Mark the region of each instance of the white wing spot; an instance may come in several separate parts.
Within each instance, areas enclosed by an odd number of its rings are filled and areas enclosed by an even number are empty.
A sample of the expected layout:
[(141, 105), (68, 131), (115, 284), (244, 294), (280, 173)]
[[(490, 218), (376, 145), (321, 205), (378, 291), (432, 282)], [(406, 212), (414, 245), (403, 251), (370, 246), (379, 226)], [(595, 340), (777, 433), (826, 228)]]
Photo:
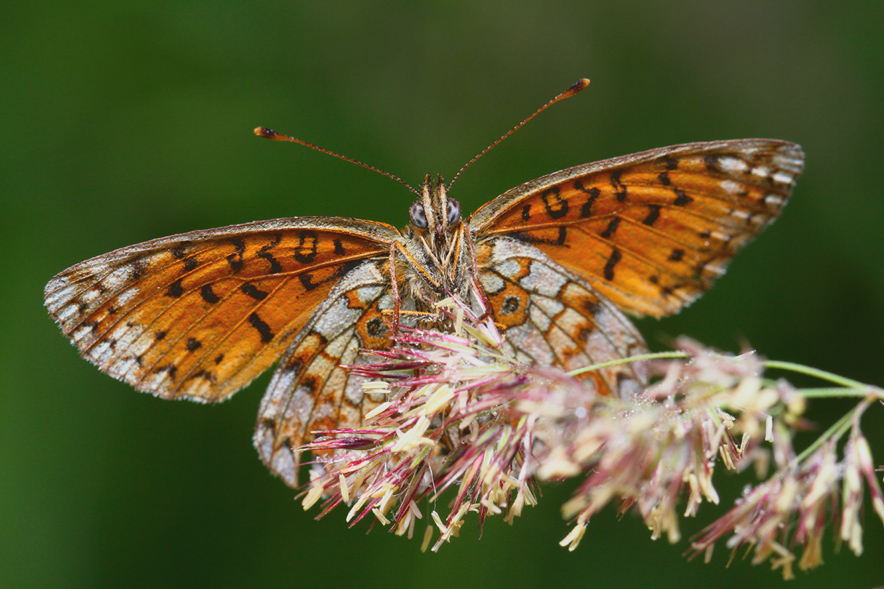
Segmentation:
[(529, 309), (531, 321), (542, 331), (545, 332), (549, 329), (552, 321), (536, 304), (532, 304)]
[[(100, 288), (93, 288), (84, 293), (81, 298), (81, 301), (87, 305), (90, 305), (94, 301), (101, 296), (102, 292), (101, 292)], [(96, 286), (100, 287), (102, 283), (97, 283)]]
[(743, 185), (740, 183), (729, 179), (720, 181), (720, 185), (723, 190), (729, 194), (734, 195), (739, 193), (742, 189)]
[(55, 290), (64, 287), (68, 286), (70, 282), (70, 278), (67, 276), (56, 276), (49, 282), (47, 286), (47, 290)]
[(116, 290), (124, 286), (126, 283), (131, 281), (132, 269), (130, 266), (124, 266), (119, 268), (108, 275), (104, 280), (104, 283), (109, 289)]
[(294, 392), (292, 401), (286, 413), (289, 414), (294, 414), (301, 423), (305, 423), (309, 416), (314, 406), (313, 390), (301, 384)]
[(70, 319), (78, 314), (79, 310), (78, 306), (74, 304), (70, 304), (59, 311), (57, 315), (59, 322), (66, 322)]
[(710, 272), (720, 276), (725, 273), (725, 268), (718, 264), (714, 263), (710, 263), (703, 267), (703, 272)]
[[(278, 368), (268, 388), (268, 395), (274, 392), (274, 401), (278, 401), (277, 396), (291, 389), (299, 371), (280, 368)], [(279, 408), (276, 402), (268, 402), (263, 408), (260, 414), (261, 420), (274, 419), (277, 417)]]
[(785, 200), (777, 195), (772, 194), (768, 194), (762, 199), (764, 203), (777, 207), (781, 205)]
[(126, 357), (114, 363), (114, 364), (109, 372), (115, 376), (118, 376), (126, 378), (131, 378), (137, 372), (138, 366), (137, 362), (134, 357)]
[(505, 284), (502, 278), (495, 274), (486, 273), (481, 275), (480, 279), (482, 286), (486, 293), (494, 293), (499, 292), (505, 288)]
[(107, 363), (110, 359), (113, 351), (109, 340), (99, 341), (99, 343), (93, 347), (89, 354), (92, 359), (103, 365)]
[(67, 287), (66, 287), (54, 295), (58, 303), (67, 302), (77, 300), (81, 292), (81, 285), (73, 284)]
[(45, 298), (48, 309), (52, 310), (72, 299), (76, 295), (77, 291), (76, 285), (69, 285), (54, 292)]
[(530, 272), (524, 277), (520, 281), (521, 286), (527, 290), (535, 292), (548, 297), (555, 297), (568, 280), (566, 277), (554, 271), (547, 265), (537, 262), (532, 262), (530, 266)]
[(770, 174), (770, 168), (764, 165), (760, 165), (755, 167), (751, 170), (752, 174), (758, 177), (765, 178)]
[(142, 355), (152, 346), (152, 338), (142, 333), (140, 333), (134, 336), (134, 342), (129, 345), (127, 351), (128, 352), (137, 357)]
[(394, 308), (395, 304), (391, 293), (387, 292), (379, 299), (377, 306), (379, 310), (389, 310)]
[(116, 297), (116, 306), (123, 306), (127, 304), (130, 300), (138, 294), (139, 290), (137, 287), (132, 287), (123, 292)]
[(794, 177), (786, 172), (781, 171), (777, 171), (772, 178), (775, 183), (791, 185), (794, 181)]
[(557, 300), (552, 298), (540, 296), (532, 296), (531, 299), (532, 304), (535, 305), (547, 315), (551, 317), (555, 317), (561, 312), (564, 307), (564, 304)]
[(122, 324), (115, 328), (110, 337), (117, 342), (117, 349), (122, 350), (127, 350), (135, 341), (141, 334), (140, 326), (136, 325), (128, 326), (130, 325)]
[(543, 335), (534, 325), (526, 323), (524, 325), (508, 329), (506, 335), (509, 342), (515, 347), (517, 347), (536, 363), (540, 365), (550, 365), (554, 363), (556, 359), (549, 345)]
[(339, 297), (332, 305), (321, 313), (312, 329), (328, 340), (333, 338), (343, 329), (357, 321), (362, 312), (360, 309), (351, 309), (348, 305), (348, 300), (344, 297)]
[(775, 166), (789, 170), (796, 174), (800, 173), (803, 168), (803, 160), (785, 155), (775, 155), (770, 159)]
[(744, 173), (749, 167), (747, 163), (741, 159), (733, 157), (721, 157), (718, 161), (721, 170), (730, 173)]
[(82, 326), (76, 330), (72, 335), (72, 339), (74, 342), (78, 342), (82, 339), (89, 335), (92, 331), (92, 326)]
[(280, 475), (288, 484), (293, 486), (296, 483), (295, 470), (296, 465), (293, 453), (287, 446), (284, 446), (273, 454), (272, 463), (272, 469)]
[(364, 305), (367, 305), (373, 302), (377, 297), (382, 287), (375, 285), (371, 286), (367, 286), (359, 288), (355, 291), (357, 300)]
[(513, 278), (520, 272), (521, 268), (520, 264), (514, 259), (508, 259), (498, 263), (495, 267), (500, 273), (509, 278)]
[(167, 375), (167, 370), (161, 370), (161, 371), (152, 373), (146, 376), (142, 382), (142, 387), (154, 391), (161, 390), (161, 386), (166, 379)]

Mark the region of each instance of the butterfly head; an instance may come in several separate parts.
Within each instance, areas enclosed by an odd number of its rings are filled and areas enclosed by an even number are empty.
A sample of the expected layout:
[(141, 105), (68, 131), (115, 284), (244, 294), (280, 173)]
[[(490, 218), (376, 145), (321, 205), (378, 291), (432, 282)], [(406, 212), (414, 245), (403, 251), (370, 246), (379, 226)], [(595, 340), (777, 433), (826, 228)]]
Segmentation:
[(402, 258), (403, 267), (401, 271), (409, 282), (411, 295), (417, 300), (427, 303), (438, 300), (449, 293), (467, 296), (470, 281), (464, 273), (469, 267), (468, 258), (468, 248), (464, 240), (470, 238), (461, 217), (461, 207), (457, 200), (447, 196), (446, 187), (440, 175), (434, 181), (428, 174), (423, 182), (420, 198), (411, 205), (409, 212), (410, 222), (404, 233), (404, 244), (408, 254)]
[(461, 210), (458, 201), (447, 196), (445, 185), (440, 175), (433, 182), (428, 174), (423, 182), (420, 200), (414, 202), (411, 207), (409, 213), (411, 228), (415, 233), (426, 236), (431, 244), (435, 245), (444, 240), (461, 221)]

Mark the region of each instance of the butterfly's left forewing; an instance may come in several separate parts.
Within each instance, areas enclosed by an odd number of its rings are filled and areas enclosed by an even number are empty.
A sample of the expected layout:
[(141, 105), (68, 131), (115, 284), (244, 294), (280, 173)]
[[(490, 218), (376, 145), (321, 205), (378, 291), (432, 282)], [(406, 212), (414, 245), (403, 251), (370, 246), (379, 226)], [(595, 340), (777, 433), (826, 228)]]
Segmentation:
[(125, 248), (75, 265), (52, 279), (44, 290), (47, 308), (84, 357), (109, 374), (163, 398), (186, 398), (199, 401), (220, 401), (241, 388), (275, 362), (307, 322), (317, 306), (350, 269), (369, 258), (384, 258), (399, 231), (385, 224), (337, 218), (305, 217), (246, 224), (168, 237)]
[(797, 145), (783, 141), (757, 139), (689, 144), (653, 150), (560, 171), (519, 186), (481, 207), (469, 221), (479, 241), (505, 235), (537, 247), (562, 266), (580, 276), (621, 309), (639, 315), (664, 316), (678, 311), (705, 290), (724, 270), (731, 257), (778, 215), (803, 167), (803, 154)]

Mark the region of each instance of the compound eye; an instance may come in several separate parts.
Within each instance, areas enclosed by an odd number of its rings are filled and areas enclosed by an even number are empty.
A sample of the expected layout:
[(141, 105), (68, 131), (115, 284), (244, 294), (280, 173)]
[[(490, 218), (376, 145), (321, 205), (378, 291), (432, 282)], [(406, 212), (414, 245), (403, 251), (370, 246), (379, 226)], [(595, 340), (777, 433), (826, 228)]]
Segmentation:
[(448, 209), (447, 214), (447, 221), (449, 226), (456, 224), (460, 220), (461, 216), (461, 209), (460, 205), (458, 201), (454, 199), (449, 197), (447, 200), (448, 205), (447, 206)]
[(423, 229), (427, 228), (428, 224), (422, 201), (416, 201), (410, 206), (409, 214), (411, 223), (418, 228)]

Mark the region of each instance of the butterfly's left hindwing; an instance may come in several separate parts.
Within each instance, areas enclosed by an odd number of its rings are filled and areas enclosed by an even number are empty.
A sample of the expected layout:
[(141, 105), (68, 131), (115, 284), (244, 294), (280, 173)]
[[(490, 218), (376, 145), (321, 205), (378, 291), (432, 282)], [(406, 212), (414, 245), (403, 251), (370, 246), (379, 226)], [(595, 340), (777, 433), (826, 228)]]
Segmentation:
[(531, 181), (504, 194), (483, 206), (469, 219), (479, 241), (501, 234), (531, 244), (586, 281), (620, 309), (639, 315), (664, 316), (675, 312), (698, 297), (723, 272), (731, 257), (775, 218), (786, 201), (803, 166), (803, 154), (797, 144), (761, 139), (688, 144), (649, 151), (568, 169)]
[(385, 224), (332, 218), (298, 218), (254, 223), (169, 237), (118, 250), (72, 267), (56, 276), (45, 288), (46, 307), (85, 357), (109, 374), (143, 390), (165, 398), (185, 398), (201, 401), (219, 401), (234, 393), (271, 365), (283, 352), (336, 283), (353, 267), (367, 258), (386, 256), (390, 241), (400, 234)]

